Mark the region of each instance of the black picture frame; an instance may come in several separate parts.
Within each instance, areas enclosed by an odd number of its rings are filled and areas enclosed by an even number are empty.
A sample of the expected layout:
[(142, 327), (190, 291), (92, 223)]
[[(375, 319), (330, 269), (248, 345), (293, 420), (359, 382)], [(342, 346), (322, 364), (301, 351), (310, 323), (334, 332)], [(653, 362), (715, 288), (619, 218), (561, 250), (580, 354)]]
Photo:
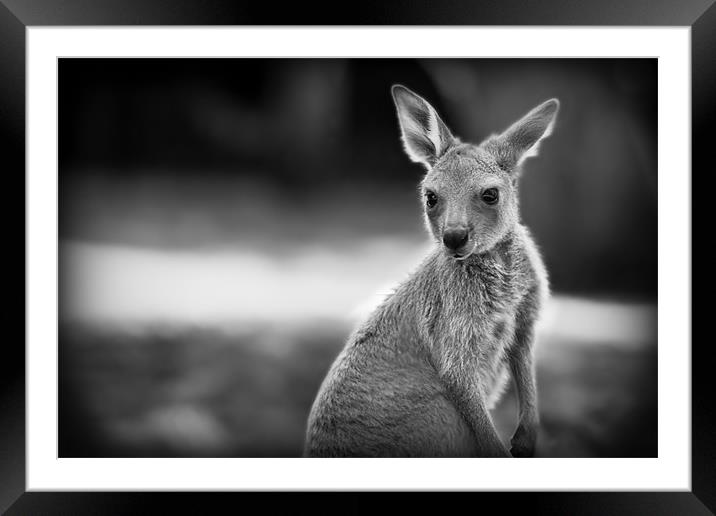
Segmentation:
[[(710, 151), (706, 135), (716, 116), (716, 7), (713, 0), (546, 0), (534, 3), (522, 0), (461, 1), (363, 1), (352, 4), (336, 3), (331, 6), (308, 2), (280, 6), (266, 2), (186, 0), (0, 0), (0, 127), (3, 179), (7, 199), (22, 199), (24, 222), (25, 184), (25, 29), (32, 26), (137, 25), (588, 25), (687, 26), (691, 28), (692, 118), (692, 168), (706, 172)], [(0, 365), (0, 510), (10, 514), (55, 514), (156, 513), (149, 506), (163, 507), (160, 513), (213, 513), (209, 506), (226, 504), (230, 511), (239, 493), (222, 494), (25, 492), (25, 289), (23, 284), (23, 302), (8, 303), (4, 313), (8, 327), (23, 324), (20, 338), (5, 338)], [(450, 507), (462, 503), (499, 503), (500, 511), (520, 509), (543, 514), (714, 514), (716, 510), (716, 434), (710, 377), (716, 365), (707, 340), (671, 344), (692, 346), (692, 492), (484, 493), (451, 494)], [(13, 281), (20, 281), (19, 269), (25, 270), (25, 230), (11, 236), (7, 229), (16, 227), (20, 208), (3, 202), (6, 212), (5, 239), (8, 279), (3, 283), (7, 293)], [(332, 503), (324, 494), (293, 494), (282, 499), (295, 513), (301, 507), (331, 511)], [(359, 496), (355, 493), (342, 497), (340, 512), (367, 512), (372, 505), (383, 505), (382, 495)], [(427, 510), (432, 507), (422, 494), (411, 494), (410, 501)], [(276, 497), (263, 495), (260, 501), (263, 511), (277, 503)], [(440, 508), (446, 508), (445, 501), (438, 501)]]

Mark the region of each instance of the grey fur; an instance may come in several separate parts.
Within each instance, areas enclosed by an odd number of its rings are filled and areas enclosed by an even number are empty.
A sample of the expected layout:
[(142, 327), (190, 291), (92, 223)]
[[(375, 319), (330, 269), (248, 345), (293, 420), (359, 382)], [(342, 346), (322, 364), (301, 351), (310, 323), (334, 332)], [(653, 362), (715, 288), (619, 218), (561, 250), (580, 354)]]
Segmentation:
[[(500, 135), (492, 137), (478, 146), (462, 143), (450, 133), (430, 104), (402, 86), (392, 87), (407, 153), (414, 159), (418, 156), (428, 169), (420, 190), (433, 192), (439, 200), (433, 208), (426, 208), (426, 225), (436, 241), (436, 247), (412, 275), (391, 294), (352, 335), (325, 378), (310, 412), (304, 451), (305, 456), (460, 456), (507, 457), (511, 455), (496, 433), (488, 408), (498, 400), (508, 376), (514, 379), (520, 406), (518, 426), (511, 441), (513, 456), (533, 456), (539, 422), (533, 357), (534, 325), (548, 292), (547, 275), (541, 257), (527, 229), (518, 220), (517, 179), (523, 156), (533, 150), (552, 125), (559, 104), (554, 98), (541, 105)], [(461, 250), (441, 246), (443, 230), (458, 227), (468, 229), (469, 238)], [(497, 188), (501, 199), (493, 207), (479, 197), (486, 188)], [(425, 113), (431, 109), (439, 123), (438, 150)], [(417, 139), (419, 148), (409, 148)]]

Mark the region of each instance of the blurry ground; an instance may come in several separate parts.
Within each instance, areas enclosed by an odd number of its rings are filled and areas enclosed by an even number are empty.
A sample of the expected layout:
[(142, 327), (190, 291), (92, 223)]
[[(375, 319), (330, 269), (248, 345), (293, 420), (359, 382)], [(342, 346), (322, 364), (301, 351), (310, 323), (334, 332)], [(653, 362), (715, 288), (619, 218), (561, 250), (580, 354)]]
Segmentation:
[[(64, 241), (60, 249), (65, 289), (60, 330), (60, 456), (299, 456), (309, 409), (323, 377), (355, 323), (367, 313), (396, 278), (402, 278), (423, 255), (426, 242), (396, 236), (391, 240), (362, 238), (335, 247), (292, 244), (290, 252), (271, 253), (254, 246), (218, 250), (152, 249), (113, 244)], [(538, 445), (539, 456), (655, 456), (657, 447), (656, 394), (656, 305), (582, 298), (554, 296), (542, 323), (537, 358), (542, 429)], [(506, 441), (514, 429), (516, 406), (510, 392), (494, 413), (497, 427)]]

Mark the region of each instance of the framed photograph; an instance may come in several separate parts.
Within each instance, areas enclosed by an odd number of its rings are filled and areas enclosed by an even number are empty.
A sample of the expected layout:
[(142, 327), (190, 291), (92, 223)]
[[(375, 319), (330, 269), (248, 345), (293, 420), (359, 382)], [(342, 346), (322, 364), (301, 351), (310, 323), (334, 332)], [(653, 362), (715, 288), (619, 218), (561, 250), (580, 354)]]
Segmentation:
[(353, 491), (461, 491), (542, 513), (661, 513), (709, 514), (716, 507), (714, 455), (706, 378), (714, 360), (691, 337), (691, 170), (705, 162), (707, 120), (714, 114), (716, 8), (709, 1), (664, 5), (601, 3), (479, 6), (368, 8), (352, 20), (331, 12), (246, 10), (228, 3), (88, 7), (76, 2), (6, 2), (1, 6), (2, 119), (8, 181), (24, 191), (25, 338), (9, 344), (3, 409), (2, 508), (9, 514), (68, 512), (93, 515), (145, 506), (155, 492)]

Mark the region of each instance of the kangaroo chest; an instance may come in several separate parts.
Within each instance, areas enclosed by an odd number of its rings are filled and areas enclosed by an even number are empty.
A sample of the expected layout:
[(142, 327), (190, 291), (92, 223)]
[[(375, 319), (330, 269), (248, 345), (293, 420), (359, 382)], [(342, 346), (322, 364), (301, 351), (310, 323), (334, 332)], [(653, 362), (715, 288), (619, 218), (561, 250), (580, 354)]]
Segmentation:
[(456, 361), (462, 364), (472, 364), (485, 379), (495, 376), (514, 337), (517, 308), (521, 295), (519, 282), (512, 270), (497, 263), (487, 263), (470, 267), (459, 264), (441, 279), (436, 304), (439, 308), (433, 315), (432, 328), (432, 339), (437, 348), (440, 360), (447, 368)]

